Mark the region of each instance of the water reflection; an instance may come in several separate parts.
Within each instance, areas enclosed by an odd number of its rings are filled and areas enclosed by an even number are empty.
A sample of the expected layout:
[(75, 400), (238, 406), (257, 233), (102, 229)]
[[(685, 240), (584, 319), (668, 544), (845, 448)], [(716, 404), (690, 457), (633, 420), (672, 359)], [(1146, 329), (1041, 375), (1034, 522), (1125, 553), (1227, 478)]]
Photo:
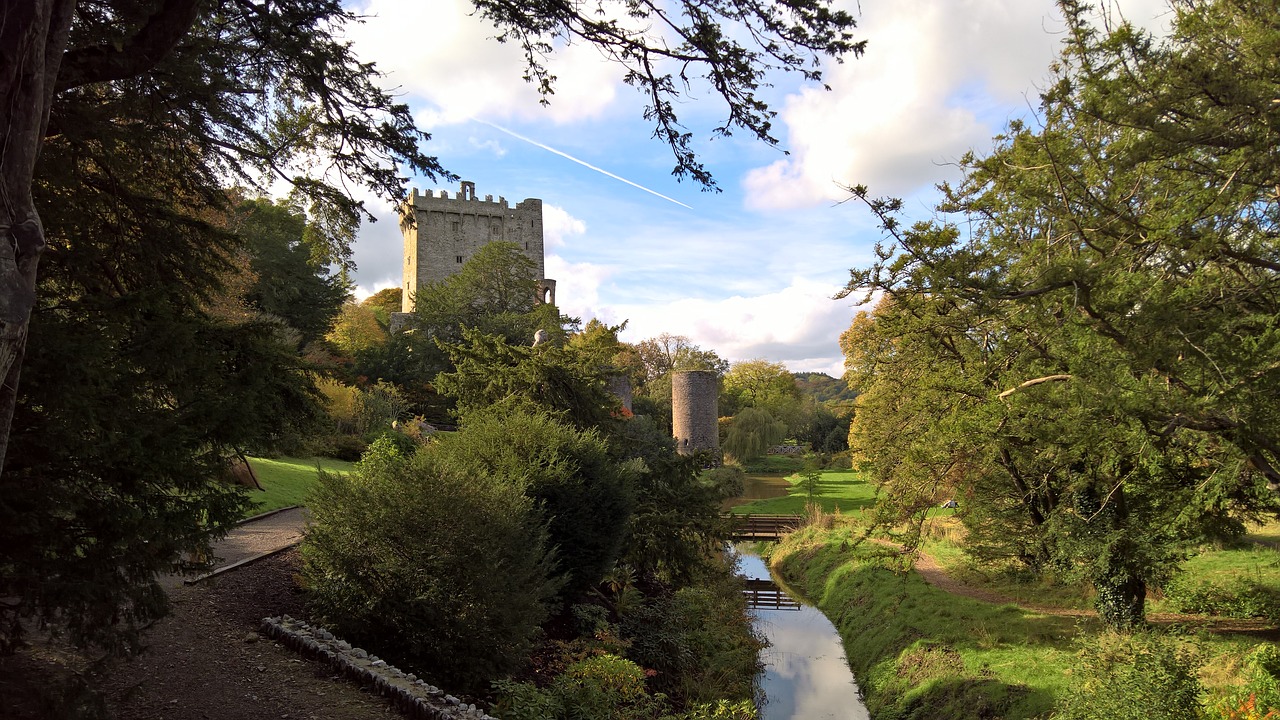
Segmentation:
[(776, 475), (747, 475), (744, 479), (744, 490), (742, 495), (725, 501), (724, 509), (756, 500), (787, 496), (791, 486), (784, 476)]
[[(752, 611), (758, 627), (771, 643), (761, 656), (766, 666), (760, 683), (764, 701), (761, 705), (761, 720), (818, 720), (822, 719), (865, 720), (869, 718), (849, 669), (837, 631), (822, 613), (810, 606), (798, 604), (798, 610), (756, 609)], [(761, 559), (753, 555), (740, 554), (740, 572), (749, 579), (764, 580), (771, 579), (767, 568)]]

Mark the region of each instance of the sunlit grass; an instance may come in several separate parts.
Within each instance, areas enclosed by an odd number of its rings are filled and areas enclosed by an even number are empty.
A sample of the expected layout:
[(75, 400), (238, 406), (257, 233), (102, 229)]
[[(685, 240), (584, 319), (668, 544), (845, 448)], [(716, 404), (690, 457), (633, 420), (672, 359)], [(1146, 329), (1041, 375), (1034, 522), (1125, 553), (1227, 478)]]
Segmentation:
[(305, 504), (305, 498), (318, 476), (319, 468), (329, 472), (344, 473), (352, 471), (353, 463), (323, 457), (297, 458), (284, 457), (276, 459), (250, 458), (250, 463), (264, 490), (250, 490), (250, 497), (258, 504), (250, 514), (259, 514), (279, 508)]
[[(813, 499), (826, 512), (833, 512), (838, 509), (844, 513), (871, 506), (875, 501), (875, 487), (866, 481), (862, 473), (850, 470), (837, 471), (823, 471)], [(797, 473), (786, 478), (791, 485), (788, 496), (755, 501), (734, 507), (731, 511), (736, 514), (781, 514), (796, 515), (803, 514), (809, 498), (802, 478)]]
[[(925, 703), (936, 710), (934, 717), (978, 717), (1000, 705), (1005, 718), (1042, 718), (1072, 685), (1081, 649), (1101, 644), (1107, 636), (1096, 617), (1066, 617), (1025, 609), (1015, 604), (988, 603), (949, 593), (926, 583), (917, 573), (904, 573), (903, 558), (889, 547), (854, 541), (862, 533), (845, 519), (829, 530), (806, 527), (771, 549), (771, 562), (786, 580), (818, 604), (839, 628), (851, 664), (872, 710), (889, 714)], [(1164, 629), (1197, 649), (1200, 677), (1211, 697), (1231, 690), (1239, 680), (1241, 659), (1258, 646), (1258, 638), (1247, 635), (1201, 631), (1189, 633), (1176, 627)], [(945, 531), (934, 531), (928, 542), (940, 564), (954, 566), (961, 556)], [(1206, 552), (1200, 566), (1231, 572), (1227, 567), (1257, 559), (1257, 555), (1222, 556), (1220, 552)]]

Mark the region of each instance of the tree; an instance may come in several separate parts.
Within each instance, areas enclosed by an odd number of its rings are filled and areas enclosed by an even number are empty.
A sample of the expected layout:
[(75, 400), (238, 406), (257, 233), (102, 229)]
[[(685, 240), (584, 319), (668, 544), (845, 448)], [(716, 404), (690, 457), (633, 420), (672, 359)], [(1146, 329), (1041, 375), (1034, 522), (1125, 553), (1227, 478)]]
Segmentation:
[(727, 431), (723, 446), (724, 452), (740, 463), (763, 457), (771, 446), (777, 444), (785, 437), (786, 425), (769, 414), (767, 410), (752, 407), (744, 409), (735, 416)]
[(879, 263), (853, 275), (849, 288), (871, 288), (885, 294), (874, 314), (858, 317), (844, 339), (852, 383), (861, 393), (850, 442), (868, 461), (900, 518), (917, 513), (941, 487), (953, 486), (968, 498), (964, 517), (979, 557), (1015, 556), (1032, 567), (1087, 579), (1096, 587), (1098, 612), (1109, 624), (1123, 628), (1142, 622), (1146, 587), (1167, 579), (1186, 549), (1201, 541), (1241, 533), (1244, 521), (1280, 510), (1274, 490), (1280, 478), (1280, 417), (1273, 399), (1280, 386), (1280, 335), (1273, 326), (1280, 309), (1280, 248), (1275, 243), (1280, 215), (1280, 165), (1269, 151), (1280, 139), (1275, 100), (1280, 21), (1264, 1), (1208, 0), (1174, 3), (1174, 33), (1161, 43), (1122, 21), (1096, 31), (1082, 3), (1061, 2), (1070, 31), (1052, 84), (1042, 99), (1041, 128), (1015, 123), (987, 158), (965, 157), (966, 178), (938, 208), (958, 220), (899, 227), (897, 201), (868, 201), (897, 247), (880, 249)]
[(253, 309), (279, 319), (288, 327), (298, 332), (302, 347), (323, 336), (330, 330), (349, 290), (327, 267), (312, 265), (312, 251), (304, 242), (307, 224), (306, 216), (283, 203), (274, 203), (267, 199), (240, 200), (227, 219), (227, 228), (242, 238), (250, 258), (250, 267), (257, 280), (245, 294), (245, 299)]
[(361, 304), (373, 310), (383, 326), (389, 326), (391, 313), (401, 312), (403, 290), (398, 287), (389, 287), (374, 293), (364, 300)]
[(757, 408), (766, 410), (776, 419), (782, 420), (790, 430), (798, 429), (803, 421), (800, 395), (793, 375), (783, 364), (770, 362), (763, 359), (734, 362), (724, 376), (721, 394), (721, 412), (725, 415), (733, 415), (741, 408)]
[[(113, 0), (90, 4), (64, 0), (32, 0), (0, 10), (0, 125), (6, 128), (6, 149), (0, 160), (0, 307), (0, 465), (2, 469), (41, 254), (48, 243), (32, 189), (44, 140), (68, 126), (62, 103), (104, 90), (132, 92), (157, 101), (153, 110), (167, 115), (184, 142), (204, 155), (197, 168), (251, 176), (258, 172), (288, 180), (319, 220), (310, 236), (339, 241), (311, 245), (346, 270), (350, 249), (340, 242), (361, 215), (361, 204), (341, 189), (348, 177), (391, 199), (404, 198), (399, 164), (429, 176), (452, 177), (416, 147), (427, 136), (415, 129), (408, 110), (375, 86), (373, 66), (357, 63), (336, 30), (356, 17), (334, 0), (257, 4), (228, 0), (208, 4), (191, 0)], [(703, 67), (708, 84), (728, 105), (728, 118), (714, 133), (726, 135), (741, 127), (771, 145), (770, 110), (757, 93), (767, 72), (795, 70), (818, 81), (817, 57), (861, 53), (863, 45), (852, 40), (853, 17), (818, 0), (763, 5), (735, 0), (724, 6), (686, 0), (682, 13), (634, 3), (601, 10), (480, 0), (476, 8), (497, 26), (500, 40), (518, 42), (525, 51), (531, 79), (549, 96), (553, 80), (542, 63), (555, 38), (573, 37), (597, 45), (626, 68), (625, 80), (642, 91), (650, 102), (644, 114), (676, 155), (676, 173), (712, 187), (711, 175), (697, 162), (673, 108), (694, 67)], [(653, 34), (655, 25), (672, 39)]]
[(716, 355), (714, 351), (703, 350), (696, 345), (686, 336), (663, 333), (656, 337), (644, 340), (636, 345), (636, 349), (645, 368), (645, 381), (649, 382), (675, 371), (709, 370), (721, 376), (726, 373), (729, 367), (728, 363)]
[(499, 405), (508, 409), (547, 414), (580, 429), (601, 428), (614, 421), (620, 402), (607, 389), (603, 370), (572, 350), (549, 344), (533, 346), (508, 344), (501, 338), (470, 329), (463, 329), (463, 342), (442, 346), (450, 359), (453, 371), (439, 373), (435, 381), (440, 393), (454, 399), (460, 417)]
[(388, 334), (385, 328), (379, 323), (374, 310), (362, 304), (352, 302), (348, 302), (342, 306), (341, 311), (326, 339), (347, 358), (354, 358), (358, 355), (383, 346), (388, 342)]
[[(133, 645), (137, 629), (163, 613), (166, 598), (154, 575), (201, 566), (182, 558), (198, 556), (251, 505), (240, 489), (220, 480), (233, 456), (276, 448), (308, 429), (318, 415), (315, 392), (292, 343), (283, 342), (279, 324), (251, 312), (237, 312), (256, 278), (242, 261), (246, 248), (209, 213), (200, 182), (187, 174), (182, 159), (189, 146), (144, 123), (99, 125), (89, 119), (114, 103), (150, 102), (138, 96), (98, 97), (77, 108), (84, 116), (46, 144), (34, 200), (45, 212), (46, 249), (22, 385), (17, 394), (7, 464), (0, 481), (0, 650), (13, 650), (26, 628), (44, 626), (115, 651)], [(212, 188), (207, 198), (226, 198), (222, 188)]]
[(537, 330), (542, 330), (561, 343), (566, 337), (564, 326), (577, 321), (562, 317), (554, 306), (541, 303), (538, 299), (536, 266), (513, 242), (490, 242), (472, 255), (458, 272), (444, 280), (422, 287), (415, 296), (415, 328), (446, 343), (460, 340), (463, 329), (474, 329), (501, 337), (511, 344), (531, 344)]

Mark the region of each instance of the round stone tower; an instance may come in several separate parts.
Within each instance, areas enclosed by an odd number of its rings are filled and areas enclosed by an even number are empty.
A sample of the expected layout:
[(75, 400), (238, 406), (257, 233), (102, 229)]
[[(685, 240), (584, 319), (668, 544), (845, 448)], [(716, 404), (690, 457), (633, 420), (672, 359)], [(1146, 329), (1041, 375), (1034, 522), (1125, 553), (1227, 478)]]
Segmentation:
[(709, 371), (672, 372), (672, 420), (673, 434), (677, 441), (678, 453), (691, 454), (700, 450), (718, 451), (718, 386), (716, 373)]

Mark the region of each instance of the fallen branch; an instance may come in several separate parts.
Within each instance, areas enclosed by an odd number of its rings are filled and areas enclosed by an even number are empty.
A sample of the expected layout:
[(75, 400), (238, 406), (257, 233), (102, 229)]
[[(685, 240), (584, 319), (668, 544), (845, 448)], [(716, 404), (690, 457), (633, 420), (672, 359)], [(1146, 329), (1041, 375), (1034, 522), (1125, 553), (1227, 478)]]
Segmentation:
[(1069, 374), (1056, 374), (1028, 380), (1015, 387), (1001, 392), (998, 396), (999, 399), (1004, 400), (1009, 396), (1021, 390), (1044, 383), (1070, 380), (1073, 376)]

